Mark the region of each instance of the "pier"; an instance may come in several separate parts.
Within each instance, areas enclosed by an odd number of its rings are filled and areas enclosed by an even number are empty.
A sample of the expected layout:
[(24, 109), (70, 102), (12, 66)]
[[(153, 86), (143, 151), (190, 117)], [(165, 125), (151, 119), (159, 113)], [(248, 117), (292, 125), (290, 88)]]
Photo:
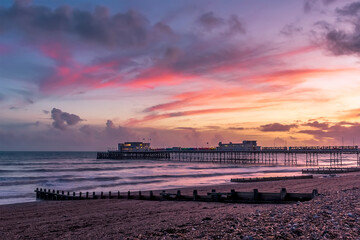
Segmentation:
[(357, 146), (325, 146), (323, 147), (265, 147), (255, 150), (228, 150), (206, 149), (150, 149), (146, 151), (117, 151), (97, 152), (97, 159), (133, 159), (166, 160), (175, 161), (202, 162), (225, 163), (248, 165), (277, 165), (294, 166), (298, 165), (298, 159), (299, 155), (304, 155), (306, 166), (319, 166), (319, 155), (324, 154), (329, 155), (329, 167), (338, 168), (343, 166), (343, 156), (346, 154), (356, 155), (356, 165), (360, 167), (360, 152)]

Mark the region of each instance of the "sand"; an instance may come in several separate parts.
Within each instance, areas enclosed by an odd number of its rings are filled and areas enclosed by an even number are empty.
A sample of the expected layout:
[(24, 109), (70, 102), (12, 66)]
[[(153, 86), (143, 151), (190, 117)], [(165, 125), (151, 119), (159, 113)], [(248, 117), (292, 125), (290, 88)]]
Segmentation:
[(182, 189), (183, 194), (191, 194), (193, 189), (198, 189), (201, 195), (214, 189), (221, 191), (229, 191), (233, 188), (237, 191), (252, 191), (255, 187), (261, 192), (279, 192), (283, 186), (290, 192), (310, 192), (317, 187), (320, 195), (311, 201), (288, 204), (249, 204), (189, 202), (154, 201), (113, 199), (102, 200), (62, 201), (44, 201), (0, 206), (0, 225), (1, 239), (343, 239), (360, 239), (360, 173), (350, 173), (334, 177), (267, 182), (247, 183), (239, 183), (217, 186), (198, 187)]

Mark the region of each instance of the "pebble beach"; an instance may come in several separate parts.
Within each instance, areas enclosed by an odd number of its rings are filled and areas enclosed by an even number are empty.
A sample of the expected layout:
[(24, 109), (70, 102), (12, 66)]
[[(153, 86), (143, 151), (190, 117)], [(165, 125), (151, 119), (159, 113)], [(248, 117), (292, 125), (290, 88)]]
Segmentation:
[(199, 202), (152, 201), (118, 199), (71, 201), (41, 201), (0, 206), (0, 230), (2, 239), (360, 239), (360, 173), (351, 173), (334, 176), (316, 176), (312, 179), (304, 179), (262, 182), (238, 183), (222, 185), (199, 187), (192, 187), (181, 189), (182, 193), (191, 195), (193, 190), (197, 189), (200, 194), (205, 194), (213, 189), (219, 191), (251, 191), (256, 188), (261, 192), (279, 192), (281, 188), (286, 188), (288, 192), (310, 192), (314, 189), (318, 189), (319, 195), (309, 202), (296, 202), (288, 204), (254, 204)]

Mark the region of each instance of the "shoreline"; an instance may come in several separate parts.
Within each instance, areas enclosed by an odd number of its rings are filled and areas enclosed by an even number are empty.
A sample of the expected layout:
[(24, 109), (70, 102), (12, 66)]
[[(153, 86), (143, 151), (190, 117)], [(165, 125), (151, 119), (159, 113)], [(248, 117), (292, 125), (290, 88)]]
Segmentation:
[[(242, 239), (283, 238), (339, 238), (346, 237), (355, 239), (360, 237), (360, 188), (360, 173), (349, 173), (327, 178), (317, 177), (311, 179), (259, 182), (235, 183), (195, 187), (202, 194), (209, 192), (213, 189), (220, 191), (229, 191), (233, 189), (240, 191), (251, 191), (255, 188), (262, 192), (278, 192), (283, 186), (290, 192), (309, 192), (313, 189), (318, 189), (320, 195), (311, 201), (286, 204), (246, 204), (238, 203), (154, 201), (115, 199), (71, 201), (42, 201), (12, 204), (0, 206), (0, 229), (6, 239), (31, 238), (45, 238), (58, 239), (62, 238), (77, 239), (93, 238), (150, 239)], [(179, 189), (185, 194), (191, 194), (194, 187), (188, 187)]]

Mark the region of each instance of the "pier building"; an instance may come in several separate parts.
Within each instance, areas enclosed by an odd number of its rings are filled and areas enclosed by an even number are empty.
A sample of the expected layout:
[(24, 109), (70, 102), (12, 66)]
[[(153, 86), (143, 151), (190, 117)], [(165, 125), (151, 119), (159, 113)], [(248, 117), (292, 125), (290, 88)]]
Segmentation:
[(123, 152), (136, 152), (149, 151), (150, 149), (150, 143), (138, 142), (127, 142), (123, 143), (119, 143), (118, 146), (118, 151)]
[(248, 141), (246, 140), (241, 143), (231, 143), (233, 142), (225, 143), (219, 142), (219, 146), (215, 149), (219, 150), (238, 151), (248, 151), (255, 150), (259, 150), (262, 148), (259, 146), (257, 146), (257, 141)]

